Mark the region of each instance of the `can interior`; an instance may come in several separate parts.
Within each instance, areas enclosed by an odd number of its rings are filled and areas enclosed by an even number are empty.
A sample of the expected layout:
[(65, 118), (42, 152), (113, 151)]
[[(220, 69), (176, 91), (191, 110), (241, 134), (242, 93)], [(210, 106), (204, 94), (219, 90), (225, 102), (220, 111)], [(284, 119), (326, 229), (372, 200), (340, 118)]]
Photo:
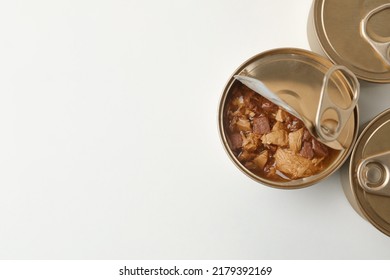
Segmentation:
[[(314, 119), (317, 110), (324, 74), (333, 64), (324, 58), (311, 52), (295, 49), (279, 49), (260, 54), (250, 59), (237, 69), (233, 76), (238, 74), (249, 75), (255, 77), (260, 80), (287, 103), (308, 118)], [(247, 169), (236, 159), (229, 146), (226, 136), (226, 129), (224, 121), (225, 111), (225, 105), (228, 100), (231, 89), (237, 81), (231, 78), (225, 88), (221, 102), (221, 106), (219, 114), (220, 120), (220, 131), (225, 148), (233, 161), (242, 171), (253, 179), (271, 186), (281, 188), (298, 188), (311, 185), (333, 173), (346, 159), (356, 138), (357, 134), (358, 113), (356, 108), (349, 119), (345, 128), (342, 132), (341, 138), (347, 148), (341, 151), (332, 159), (332, 163), (324, 170), (319, 174), (305, 178), (286, 182), (275, 182), (258, 176)], [(328, 90), (332, 100), (341, 107), (348, 107), (351, 101), (351, 87), (348, 83), (348, 81), (341, 73), (337, 73), (332, 78), (329, 84)], [(334, 112), (328, 111), (329, 118), (334, 118)]]

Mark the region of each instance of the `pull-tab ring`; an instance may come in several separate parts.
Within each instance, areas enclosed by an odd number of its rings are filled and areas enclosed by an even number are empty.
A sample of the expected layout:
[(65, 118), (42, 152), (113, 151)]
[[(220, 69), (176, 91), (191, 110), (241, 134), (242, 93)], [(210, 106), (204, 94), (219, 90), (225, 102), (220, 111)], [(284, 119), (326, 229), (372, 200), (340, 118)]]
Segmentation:
[(364, 159), (357, 165), (356, 173), (359, 186), (361, 186), (366, 192), (384, 196), (390, 196), (390, 184), (389, 186), (390, 176), (389, 168), (390, 160), (390, 152), (386, 152), (380, 154), (374, 155)]
[[(335, 65), (328, 70), (325, 74), (323, 81), (319, 103), (316, 115), (315, 124), (316, 133), (323, 142), (328, 142), (336, 140), (339, 137), (340, 133), (348, 120), (354, 109), (358, 100), (360, 90), (359, 83), (356, 77), (349, 69), (344, 66), (339, 65)], [(332, 75), (335, 71), (339, 71), (343, 72), (344, 76), (349, 80), (349, 83), (352, 87), (353, 97), (350, 106), (347, 108), (342, 108), (334, 103), (331, 99), (328, 93), (328, 85)], [(322, 122), (322, 118), (324, 113), (329, 110), (336, 112), (337, 116), (337, 120), (333, 120), (333, 124), (336, 121), (337, 123), (336, 128), (331, 128)]]
[(388, 3), (380, 6), (369, 12), (363, 19), (360, 24), (361, 33), (363, 37), (372, 47), (380, 56), (384, 61), (386, 64), (390, 65), (390, 41), (388, 42), (378, 42), (374, 40), (368, 35), (367, 30), (367, 24), (369, 19), (375, 14), (383, 10), (388, 9), (390, 8), (390, 3)]

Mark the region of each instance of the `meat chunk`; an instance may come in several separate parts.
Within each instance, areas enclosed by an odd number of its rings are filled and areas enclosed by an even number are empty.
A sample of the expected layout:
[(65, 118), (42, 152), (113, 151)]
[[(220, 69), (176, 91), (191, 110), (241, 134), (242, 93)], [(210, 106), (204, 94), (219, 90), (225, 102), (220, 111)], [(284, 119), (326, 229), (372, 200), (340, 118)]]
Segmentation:
[(245, 115), (246, 115), (250, 118), (248, 119), (253, 119), (256, 114), (254, 112), (247, 109), (246, 111), (245, 109)]
[(245, 96), (244, 94), (243, 100), (246, 107), (251, 110), (257, 111), (257, 107), (261, 104), (263, 98), (259, 95), (256, 93), (252, 91), (249, 91)]
[(230, 135), (230, 139), (231, 145), (232, 150), (236, 150), (235, 151), (241, 148), (242, 146), (243, 141), (242, 137), (240, 133), (234, 133)]
[(312, 147), (315, 154), (316, 155), (320, 157), (324, 157), (328, 155), (328, 149), (325, 145), (314, 139), (312, 139)]
[(253, 119), (253, 132), (259, 134), (265, 134), (270, 132), (270, 126), (268, 118), (264, 116), (260, 116)]
[(285, 128), (283, 124), (284, 123), (282, 123), (278, 121), (279, 122), (276, 122), (272, 128), (272, 131), (285, 130)]
[(254, 162), (250, 161), (248, 163), (247, 161), (244, 165), (245, 167), (251, 170), (256, 170), (257, 168), (257, 166)]
[(256, 156), (256, 154), (254, 154), (254, 153), (243, 150), (239, 155), (238, 158), (241, 162), (245, 162), (253, 160)]
[(268, 152), (269, 151), (265, 150), (261, 152), (257, 157), (253, 159), (253, 162), (259, 167), (257, 168), (263, 169), (266, 164), (268, 160)]
[(312, 148), (312, 146), (310, 142), (304, 142), (303, 146), (300, 152), (300, 155), (308, 159), (312, 159), (314, 156), (314, 152)]
[(294, 153), (298, 153), (301, 149), (302, 145), (303, 131), (304, 129), (302, 128), (294, 132), (289, 133), (289, 144), (290, 150), (294, 152)]
[(296, 117), (292, 117), (289, 121), (289, 122), (287, 126), (290, 131), (295, 131), (300, 129), (304, 127), (303, 122), (297, 118)]
[(326, 157), (316, 158), (316, 157), (311, 160), (314, 166), (318, 166), (322, 163), (325, 158)]
[(266, 147), (271, 154), (274, 154), (278, 148), (278, 146), (274, 145), (269, 145)]
[(275, 119), (279, 122), (284, 122), (286, 120), (287, 114), (285, 111), (279, 108), (279, 109), (276, 114)]
[(241, 96), (234, 98), (232, 101), (232, 105), (239, 107), (240, 107), (244, 105), (244, 100), (242, 96)]
[(263, 144), (266, 145), (274, 144), (275, 145), (282, 147), (284, 147), (288, 145), (288, 135), (286, 131), (284, 130), (276, 130), (278, 131), (273, 131), (267, 134), (263, 135), (261, 139)]
[(248, 133), (245, 135), (242, 131), (241, 133), (243, 140), (242, 146), (244, 150), (253, 152), (254, 151), (258, 148), (260, 143), (259, 144), (260, 140), (259, 136), (253, 133)]
[(251, 127), (250, 122), (247, 118), (242, 117), (240, 118), (239, 118), (235, 125), (236, 125), (239, 130), (242, 131), (251, 131)]
[(313, 164), (311, 160), (303, 157), (298, 154), (296, 154), (289, 150), (285, 149), (278, 148), (275, 154), (275, 165), (277, 169), (292, 179), (296, 179), (310, 176), (314, 174), (318, 171), (318, 167)]
[(267, 176), (269, 178), (274, 178), (276, 175), (276, 171), (277, 171), (275, 167), (273, 166), (271, 166), (267, 171), (266, 177)]
[(264, 99), (264, 100), (261, 107), (264, 111), (271, 113), (276, 113), (278, 109), (279, 109), (277, 105), (276, 105), (270, 101), (266, 99)]
[(224, 127), (229, 145), (232, 152), (246, 169), (263, 178), (278, 181), (292, 180), (302, 178), (316, 174), (327, 168), (337, 152), (318, 141), (309, 131), (301, 120), (263, 97), (241, 83), (235, 83), (233, 88), (229, 95), (225, 115)]
[(304, 129), (303, 137), (303, 141), (309, 141), (312, 137), (308, 130), (306, 129)]

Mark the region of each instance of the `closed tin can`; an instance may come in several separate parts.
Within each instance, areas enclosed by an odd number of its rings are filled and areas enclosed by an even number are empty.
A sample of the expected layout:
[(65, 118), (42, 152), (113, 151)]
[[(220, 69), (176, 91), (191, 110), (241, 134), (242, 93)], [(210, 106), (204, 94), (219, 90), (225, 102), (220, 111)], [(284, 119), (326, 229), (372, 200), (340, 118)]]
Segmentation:
[[(309, 186), (328, 177), (340, 167), (349, 155), (357, 138), (359, 118), (358, 110), (356, 106), (359, 90), (359, 85), (354, 74), (344, 67), (336, 66), (327, 59), (314, 53), (300, 49), (286, 48), (266, 51), (251, 58), (242, 64), (229, 79), (223, 91), (219, 105), (218, 116), (219, 132), (224, 148), (231, 159), (240, 170), (256, 181), (268, 186), (284, 189), (293, 189)], [(299, 119), (264, 99), (243, 85), (238, 79), (243, 76), (253, 78), (259, 81), (298, 115)]]
[(390, 143), (389, 139), (390, 133), (390, 108), (377, 116), (366, 126), (360, 135), (352, 152), (349, 165), (342, 167), (341, 178), (344, 191), (349, 201), (353, 207), (363, 218), (367, 220), (378, 229), (390, 237)]
[(308, 38), (312, 50), (320, 53), (324, 53), (333, 63), (343, 65), (352, 71), (359, 78), (366, 81), (380, 83), (390, 83), (390, 0), (314, 0), (308, 21)]

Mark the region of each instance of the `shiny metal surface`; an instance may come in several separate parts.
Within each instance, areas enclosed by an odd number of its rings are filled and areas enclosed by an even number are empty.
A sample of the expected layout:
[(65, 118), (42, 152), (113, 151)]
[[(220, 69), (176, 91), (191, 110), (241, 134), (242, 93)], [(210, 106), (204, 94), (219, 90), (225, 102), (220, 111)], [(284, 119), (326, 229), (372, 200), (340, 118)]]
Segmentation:
[(371, 193), (390, 197), (390, 186), (389, 182), (390, 176), (389, 172), (390, 164), (390, 152), (386, 150), (385, 152), (368, 157), (361, 160), (358, 164), (356, 168), (357, 177), (359, 185), (367, 192)]
[[(300, 108), (295, 109), (286, 102), (279, 98), (278, 94), (273, 92), (259, 80), (253, 77), (236, 75), (234, 77), (245, 85), (282, 108), (286, 111), (303, 121), (303, 122), (316, 139), (334, 149), (339, 150), (346, 148), (349, 148), (342, 145), (346, 143), (339, 142), (338, 139), (346, 124), (354, 110), (359, 97), (360, 88), (359, 83), (353, 73), (343, 66), (332, 66), (325, 74), (323, 79), (319, 101), (317, 105), (317, 111), (314, 120), (307, 118), (303, 115), (300, 114)], [(343, 71), (346, 76), (350, 78), (350, 82), (353, 89), (353, 98), (350, 105), (346, 108), (342, 108), (332, 101), (328, 92), (328, 86), (333, 74), (337, 71)], [(328, 110), (333, 110), (335, 114), (333, 119), (326, 118), (328, 119), (322, 118)], [(300, 93), (295, 93), (299, 97)]]
[[(385, 4), (381, 5), (368, 13), (363, 19), (360, 24), (361, 29), (360, 31), (363, 37), (372, 47), (383, 60), (386, 64), (390, 65), (390, 38), (387, 38), (385, 42), (378, 41), (374, 38), (371, 37), (368, 31), (368, 23), (371, 18), (381, 12), (387, 10), (385, 9), (390, 9), (390, 3)], [(389, 25), (390, 23), (390, 19), (388, 23)]]
[[(339, 65), (334, 65), (325, 73), (324, 77), (317, 111), (314, 124), (318, 140), (327, 145), (335, 149), (349, 148), (338, 141), (341, 133), (344, 129), (356, 106), (359, 96), (360, 90), (360, 86), (355, 75), (346, 67)], [(344, 108), (332, 101), (328, 89), (329, 82), (330, 82), (333, 75), (337, 71), (343, 72), (344, 76), (349, 79), (353, 96), (350, 104)], [(337, 119), (327, 119), (324, 117), (329, 110), (335, 111)], [(331, 127), (334, 123), (338, 124), (334, 127)]]
[(239, 75), (235, 75), (234, 78), (235, 78), (246, 86), (269, 100), (278, 106), (282, 107), (284, 110), (296, 117), (302, 120), (303, 118), (296, 110), (287, 103), (282, 100), (277, 94), (273, 92), (263, 83), (259, 80), (253, 77)]
[(350, 202), (357, 212), (371, 223), (382, 232), (390, 236), (390, 188), (389, 184), (390, 152), (390, 141), (387, 140), (390, 134), (390, 108), (380, 114), (369, 123), (362, 132), (352, 152), (350, 163), (348, 170), (344, 169), (342, 173), (342, 182), (344, 190)]
[(310, 25), (314, 24), (315, 34), (322, 49), (331, 60), (336, 64), (344, 65), (357, 75), (358, 78), (371, 82), (384, 83), (390, 82), (390, 6), (390, 0), (315, 0), (313, 4), (313, 8), (309, 17), (309, 41), (312, 40), (311, 29)]
[[(233, 77), (237, 75), (250, 76), (260, 80), (281, 99), (292, 107), (310, 123), (309, 129), (312, 134), (316, 135), (314, 123), (316, 119), (318, 106), (323, 86), (324, 76), (334, 66), (328, 59), (311, 52), (298, 49), (287, 48), (267, 51), (253, 57), (241, 65), (232, 75), (224, 89), (219, 108), (219, 127), (220, 135), (226, 151), (235, 164), (247, 175), (257, 181), (273, 187), (284, 188), (298, 188), (311, 185), (331, 175), (347, 158), (357, 137), (358, 127), (358, 107), (353, 108), (353, 113), (346, 122), (344, 128), (340, 132), (337, 142), (344, 147), (333, 160), (333, 163), (317, 175), (287, 182), (276, 182), (257, 176), (244, 167), (235, 157), (229, 147), (226, 137), (224, 126), (224, 120), (225, 104), (229, 96), (230, 90), (234, 84), (239, 82)], [(349, 108), (354, 101), (355, 87), (342, 71), (332, 71), (327, 84), (327, 92), (330, 100), (340, 108)], [(337, 113), (333, 110), (325, 110), (320, 120), (337, 120)]]

